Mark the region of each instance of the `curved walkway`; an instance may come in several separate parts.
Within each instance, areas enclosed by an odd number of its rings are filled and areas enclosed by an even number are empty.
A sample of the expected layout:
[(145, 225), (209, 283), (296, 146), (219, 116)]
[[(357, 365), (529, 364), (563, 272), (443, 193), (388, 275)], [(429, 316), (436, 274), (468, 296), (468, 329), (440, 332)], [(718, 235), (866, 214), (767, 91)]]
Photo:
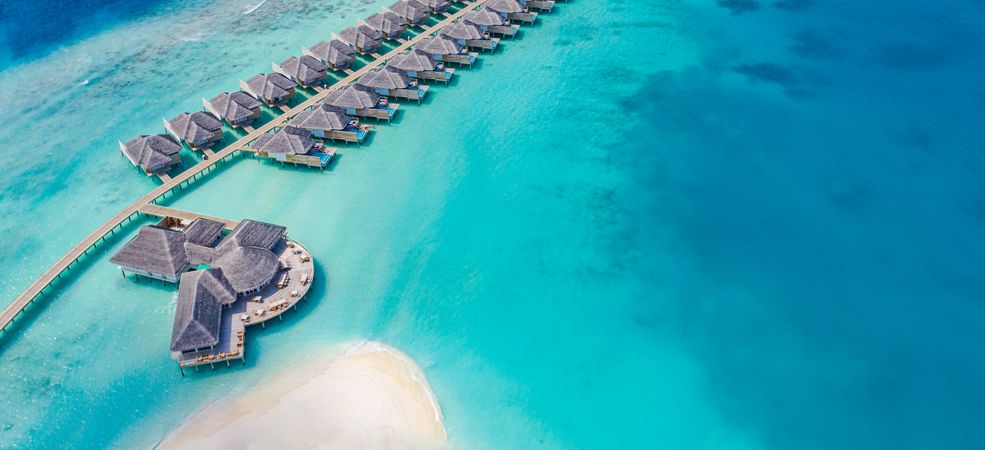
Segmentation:
[(456, 12), (402, 44), (310, 98), (217, 152), (215, 156), (201, 162), (164, 183), (132, 203), (110, 219), (67, 252), (0, 312), (0, 331), (5, 330), (13, 320), (64, 272), (84, 254), (105, 239), (107, 235), (120, 228), (143, 208), (202, 173), (239, 151), (244, 151), (244, 147), (261, 135), (282, 124), (298, 113), (320, 101), (332, 91), (348, 85), (356, 79), (444, 27), (488, 0), (475, 0)]

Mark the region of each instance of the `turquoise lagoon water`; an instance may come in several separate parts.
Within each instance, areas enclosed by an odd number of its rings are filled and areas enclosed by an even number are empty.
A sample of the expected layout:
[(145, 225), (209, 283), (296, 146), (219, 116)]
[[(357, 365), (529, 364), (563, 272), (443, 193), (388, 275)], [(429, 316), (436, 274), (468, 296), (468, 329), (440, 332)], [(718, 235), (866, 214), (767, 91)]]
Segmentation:
[[(230, 218), (250, 217), (284, 224), (313, 251), (322, 281), (299, 313), (248, 337), (248, 365), (181, 378), (166, 351), (175, 297), (173, 287), (124, 279), (107, 258), (134, 229), (97, 252), (4, 339), (0, 365), (0, 446), (15, 448), (151, 446), (189, 414), (350, 339), (376, 339), (402, 349), (422, 366), (443, 408), (451, 441), (457, 448), (690, 448), (789, 449), (982, 448), (985, 394), (985, 279), (982, 275), (985, 225), (983, 48), (985, 9), (977, 1), (903, 2), (573, 0), (444, 88), (423, 106), (405, 105), (397, 123), (380, 126), (365, 147), (348, 147), (325, 174), (241, 160), (209, 175), (208, 181), (168, 201), (177, 207)], [(199, 98), (215, 94), (377, 9), (381, 2), (270, 1), (250, 16), (252, 1), (168, 2), (131, 12), (99, 7), (83, 31), (39, 36), (4, 28), (0, 146), (0, 262), (6, 270), (0, 293), (10, 299), (71, 245), (153, 185), (118, 154), (116, 140), (161, 130), (160, 117), (199, 108)]]

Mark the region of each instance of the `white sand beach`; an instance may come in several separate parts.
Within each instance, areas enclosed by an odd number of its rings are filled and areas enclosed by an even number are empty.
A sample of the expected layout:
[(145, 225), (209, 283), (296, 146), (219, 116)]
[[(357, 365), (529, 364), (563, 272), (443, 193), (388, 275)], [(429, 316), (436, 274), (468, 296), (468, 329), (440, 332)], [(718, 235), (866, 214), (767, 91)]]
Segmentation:
[(405, 355), (378, 342), (348, 343), (342, 355), (307, 364), (265, 381), (243, 395), (219, 401), (200, 410), (167, 436), (157, 447), (162, 449), (193, 448), (223, 449), (232, 448), (270, 449), (275, 448), (383, 449), (450, 449), (442, 421), (440, 409), (420, 369)]

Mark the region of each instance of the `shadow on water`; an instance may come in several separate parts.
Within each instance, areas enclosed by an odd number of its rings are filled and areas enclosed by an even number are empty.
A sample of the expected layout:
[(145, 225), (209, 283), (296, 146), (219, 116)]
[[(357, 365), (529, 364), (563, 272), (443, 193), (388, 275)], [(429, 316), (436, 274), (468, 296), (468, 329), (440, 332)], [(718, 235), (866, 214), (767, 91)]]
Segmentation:
[(80, 277), (89, 269), (94, 262), (106, 260), (110, 256), (106, 253), (124, 239), (129, 239), (141, 225), (152, 223), (152, 220), (135, 217), (130, 221), (124, 221), (123, 225), (80, 256), (77, 260), (36, 297), (34, 301), (24, 308), (21, 314), (14, 319), (0, 335), (0, 356), (12, 344), (17, 341), (28, 328), (35, 324), (44, 312)]

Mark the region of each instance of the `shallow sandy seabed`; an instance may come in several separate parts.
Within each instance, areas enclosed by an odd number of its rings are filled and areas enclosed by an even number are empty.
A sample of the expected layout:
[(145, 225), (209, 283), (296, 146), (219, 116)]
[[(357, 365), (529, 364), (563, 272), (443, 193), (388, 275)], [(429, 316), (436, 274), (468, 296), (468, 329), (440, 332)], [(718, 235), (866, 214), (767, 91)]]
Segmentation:
[(449, 449), (440, 409), (421, 371), (413, 361), (398, 351), (377, 342), (346, 343), (326, 357), (277, 375), (239, 396), (219, 401), (202, 409), (173, 431), (159, 444), (158, 448), (327, 448), (352, 449)]

